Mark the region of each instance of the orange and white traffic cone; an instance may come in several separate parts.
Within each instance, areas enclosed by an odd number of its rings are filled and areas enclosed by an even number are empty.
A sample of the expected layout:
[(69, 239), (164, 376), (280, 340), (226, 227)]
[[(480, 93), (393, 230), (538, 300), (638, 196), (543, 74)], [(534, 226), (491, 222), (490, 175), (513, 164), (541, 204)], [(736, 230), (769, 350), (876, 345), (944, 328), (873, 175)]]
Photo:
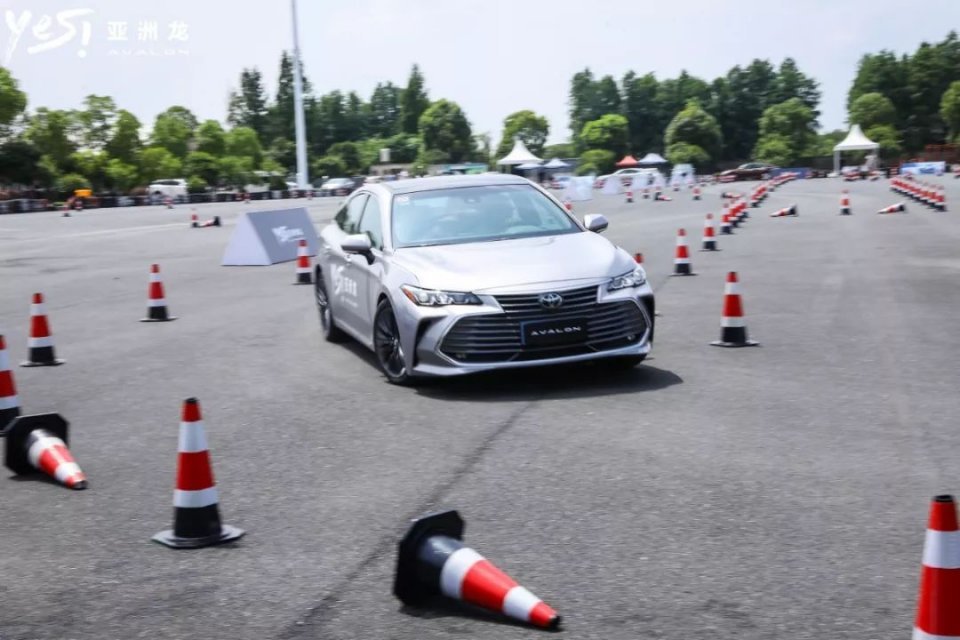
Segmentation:
[(843, 190), (840, 202), (840, 215), (851, 215), (850, 201), (849, 196), (847, 190)]
[(163, 322), (176, 320), (176, 317), (169, 315), (166, 303), (164, 287), (160, 275), (160, 269), (158, 264), (152, 264), (150, 270), (148, 294), (148, 315), (140, 320), (142, 322)]
[(770, 214), (770, 217), (794, 217), (798, 216), (797, 205), (792, 205), (789, 207), (787, 207)]
[(68, 435), (68, 422), (58, 414), (49, 413), (16, 417), (5, 432), (6, 441), (5, 464), (12, 472), (19, 474), (27, 474), (39, 471), (55, 479), (70, 489), (81, 490), (87, 487), (86, 477), (67, 447)]
[(706, 213), (702, 242), (702, 251), (715, 251), (717, 250), (713, 217), (711, 213)]
[(44, 307), (44, 297), (42, 293), (34, 293), (30, 309), (31, 321), (30, 334), (28, 338), (28, 360), (21, 363), (21, 367), (54, 366), (63, 364), (64, 360), (57, 358), (53, 339)]
[(545, 629), (559, 629), (562, 617), (553, 609), (474, 550), (462, 544), (464, 522), (456, 511), (446, 511), (417, 519), (400, 542), (393, 591), (394, 595), (407, 606), (420, 606), (431, 597), (439, 594)]
[(173, 202), (172, 198), (168, 196), (168, 197), (165, 198), (164, 202), (166, 206), (169, 210), (173, 208)]
[(564, 202), (564, 207), (566, 211), (571, 212), (573, 211), (573, 207), (572, 202), (568, 199), (567, 198)]
[(677, 233), (674, 267), (674, 271), (673, 276), (687, 276), (694, 275), (692, 268), (687, 241), (685, 229), (681, 228)]
[(632, 190), (627, 190), (626, 193), (626, 203), (633, 203), (633, 194)]
[(235, 541), (244, 535), (244, 531), (232, 526), (221, 523), (218, 504), (218, 494), (213, 475), (200, 407), (197, 398), (190, 398), (184, 401), (179, 433), (177, 469), (173, 503), (174, 509), (173, 528), (158, 533), (151, 538), (155, 541), (175, 549), (203, 547)]
[(4, 433), (6, 427), (13, 419), (20, 415), (20, 408), (13, 373), (10, 367), (9, 359), (6, 348), (4, 335), (0, 334), (0, 436)]
[(712, 346), (729, 347), (735, 347), (758, 346), (757, 342), (749, 340), (745, 320), (741, 298), (737, 273), (730, 271), (727, 276), (724, 293), (724, 299), (721, 323), (721, 337), (719, 341), (710, 342)]
[(296, 280), (294, 284), (301, 285), (306, 285), (313, 284), (312, 275), (312, 270), (308, 247), (306, 239), (301, 239), (298, 245), (298, 249), (296, 273)]
[(960, 638), (960, 530), (954, 498), (950, 495), (939, 495), (932, 499), (924, 547), (917, 610), (912, 638), (916, 640), (947, 640), (951, 638)]
[(944, 212), (946, 211), (945, 190), (944, 186), (936, 187), (935, 196), (935, 204), (934, 206), (937, 211)]
[(879, 214), (890, 214), (898, 212), (905, 212), (906, 210), (905, 204), (901, 202), (881, 209), (876, 212)]
[(697, 201), (701, 200), (701, 190), (699, 186), (697, 185), (696, 184), (693, 188), (692, 192), (693, 200)]
[(733, 234), (733, 230), (731, 221), (728, 213), (723, 213), (721, 219), (721, 234), (728, 235)]
[(202, 228), (215, 227), (221, 227), (221, 221), (219, 216), (215, 216), (208, 220), (199, 223), (194, 226)]
[(644, 259), (643, 254), (640, 252), (636, 252), (633, 257), (636, 264), (641, 265), (643, 265)]
[(195, 212), (191, 214), (191, 227), (194, 228), (198, 228), (199, 226), (198, 216)]

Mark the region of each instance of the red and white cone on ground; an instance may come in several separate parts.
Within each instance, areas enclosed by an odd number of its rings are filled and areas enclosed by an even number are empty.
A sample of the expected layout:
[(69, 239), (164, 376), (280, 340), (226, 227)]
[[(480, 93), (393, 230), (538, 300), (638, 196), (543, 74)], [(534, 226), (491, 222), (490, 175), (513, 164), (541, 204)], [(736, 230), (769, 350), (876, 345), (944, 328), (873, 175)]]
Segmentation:
[(455, 510), (425, 516), (416, 520), (400, 542), (393, 591), (395, 596), (408, 606), (419, 606), (438, 594), (479, 607), (540, 628), (558, 630), (562, 618), (556, 611), (472, 549), (462, 543), (464, 522)]
[(218, 503), (218, 494), (213, 475), (199, 403), (195, 397), (184, 401), (179, 432), (177, 469), (173, 503), (174, 509), (173, 529), (163, 531), (153, 536), (152, 540), (172, 548), (198, 548), (235, 541), (244, 535), (244, 531), (232, 526), (221, 524)]
[(4, 336), (0, 333), (0, 436), (12, 420), (20, 415), (20, 408), (13, 373), (10, 367)]
[(798, 211), (796, 205), (791, 205), (791, 206), (781, 209), (770, 214), (770, 217), (794, 217), (798, 216)]
[(641, 265), (643, 265), (644, 260), (643, 253), (639, 252), (635, 252), (633, 257), (636, 264)]
[(701, 190), (699, 186), (694, 186), (692, 191), (693, 199), (693, 200), (697, 201), (701, 199)]
[(695, 275), (692, 270), (691, 262), (685, 228), (678, 229), (677, 235), (675, 255), (673, 276), (686, 276)]
[(757, 346), (759, 343), (748, 339), (748, 335), (741, 298), (737, 273), (730, 271), (727, 276), (724, 293), (724, 299), (721, 323), (721, 337), (719, 341), (710, 342), (712, 346), (731, 347)]
[(65, 361), (56, 357), (54, 343), (44, 306), (44, 298), (42, 293), (34, 293), (30, 309), (31, 321), (30, 334), (28, 338), (28, 360), (21, 363), (21, 367), (52, 366), (62, 365)]
[(906, 208), (905, 204), (901, 202), (881, 209), (876, 212), (879, 214), (890, 214), (900, 212), (905, 212)]
[(954, 498), (950, 495), (939, 495), (932, 499), (924, 547), (916, 618), (912, 638), (916, 640), (946, 640), (960, 637), (960, 530)]
[(840, 215), (851, 215), (850, 201), (848, 192), (845, 189), (842, 193), (840, 201)]
[(148, 293), (148, 315), (140, 320), (142, 322), (163, 322), (176, 320), (177, 318), (169, 314), (166, 303), (164, 289), (160, 274), (159, 264), (152, 264), (151, 266)]
[(300, 285), (306, 285), (313, 284), (311, 262), (307, 242), (304, 238), (299, 241), (298, 248), (296, 274), (296, 279), (295, 284)]
[(221, 221), (219, 216), (215, 216), (208, 220), (202, 222), (195, 226), (202, 228), (215, 227), (221, 227)]
[(731, 221), (728, 213), (723, 213), (721, 220), (721, 234), (728, 235), (733, 234), (733, 230)]
[(944, 186), (937, 186), (935, 193), (935, 203), (934, 207), (937, 211), (944, 212), (946, 211), (945, 190)]
[(633, 194), (632, 190), (627, 190), (626, 193), (626, 203), (633, 203)]
[(573, 207), (572, 203), (569, 199), (565, 199), (567, 200), (564, 200), (564, 207), (566, 211), (571, 212), (573, 211)]
[(165, 204), (168, 209), (172, 209), (173, 207), (173, 202), (172, 198), (168, 196), (164, 200)]
[(6, 441), (5, 464), (8, 468), (18, 474), (28, 474), (38, 471), (45, 474), (71, 489), (80, 490), (87, 488), (86, 477), (67, 447), (68, 435), (68, 422), (58, 414), (50, 413), (16, 417), (5, 432)]
[(191, 215), (191, 227), (193, 228), (197, 228), (199, 227), (199, 223), (198, 216), (194, 211)]
[(717, 251), (714, 222), (712, 213), (707, 213), (706, 215), (703, 233), (702, 244), (702, 251)]

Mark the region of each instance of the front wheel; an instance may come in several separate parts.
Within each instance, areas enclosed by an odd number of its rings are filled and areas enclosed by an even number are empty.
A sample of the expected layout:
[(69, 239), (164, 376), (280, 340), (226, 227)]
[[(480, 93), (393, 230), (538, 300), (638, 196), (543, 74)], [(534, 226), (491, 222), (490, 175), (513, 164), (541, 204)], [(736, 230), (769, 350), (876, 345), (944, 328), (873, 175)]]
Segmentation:
[(322, 334), (326, 341), (334, 343), (341, 342), (346, 338), (346, 334), (334, 323), (330, 300), (325, 285), (324, 279), (321, 270), (317, 268), (314, 275), (315, 293), (315, 297), (319, 315)]
[(411, 377), (408, 372), (402, 347), (399, 328), (392, 308), (387, 300), (383, 300), (378, 304), (374, 322), (374, 349), (380, 367), (388, 382), (398, 385), (406, 385), (411, 383)]

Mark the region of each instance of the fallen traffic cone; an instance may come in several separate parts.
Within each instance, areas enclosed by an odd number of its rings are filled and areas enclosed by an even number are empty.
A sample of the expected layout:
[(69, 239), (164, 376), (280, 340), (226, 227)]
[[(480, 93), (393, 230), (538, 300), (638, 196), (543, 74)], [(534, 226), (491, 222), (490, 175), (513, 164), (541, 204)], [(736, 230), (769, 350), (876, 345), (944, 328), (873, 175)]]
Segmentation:
[(740, 294), (737, 273), (730, 271), (727, 276), (724, 293), (724, 301), (721, 322), (721, 337), (719, 341), (710, 342), (712, 346), (731, 347), (758, 346), (757, 342), (748, 339), (747, 331)]
[(654, 199), (658, 201), (672, 201), (672, 198), (668, 196), (663, 195), (661, 192), (657, 192)]
[(564, 202), (564, 206), (566, 210), (566, 211), (571, 212), (573, 211), (573, 207), (571, 201), (569, 200), (565, 200)]
[(673, 276), (687, 276), (694, 275), (691, 264), (687, 242), (685, 229), (681, 228), (677, 233), (674, 267), (674, 271)]
[(306, 285), (313, 284), (312, 276), (312, 272), (306, 239), (299, 240), (298, 248), (296, 274), (296, 280), (294, 284), (301, 285)]
[(713, 218), (712, 213), (706, 213), (702, 242), (702, 251), (717, 251)]
[(840, 215), (851, 215), (850, 202), (848, 192), (844, 190), (841, 197), (840, 204)]
[(462, 543), (464, 522), (457, 512), (452, 510), (416, 519), (399, 544), (393, 594), (407, 606), (420, 606), (432, 596), (439, 594), (545, 629), (558, 629), (562, 620), (557, 612), (478, 553)]
[(897, 212), (905, 212), (906, 210), (905, 204), (901, 202), (881, 209), (876, 212), (879, 214), (889, 214)]
[(210, 219), (196, 225), (201, 228), (214, 227), (220, 227), (221, 225), (220, 216), (215, 216)]
[(0, 435), (2, 435), (11, 421), (21, 414), (12, 370), (10, 368), (9, 359), (6, 348), (4, 335), (0, 334)]
[(789, 207), (787, 207), (770, 214), (770, 217), (794, 217), (798, 216), (798, 213), (796, 205), (792, 205)]
[(44, 307), (44, 298), (42, 293), (34, 293), (30, 310), (31, 318), (31, 326), (28, 341), (28, 360), (21, 363), (21, 367), (50, 366), (55, 366), (63, 364), (64, 360), (56, 358), (54, 344)]
[(633, 203), (633, 194), (631, 190), (627, 190), (626, 193), (626, 203)]
[(950, 495), (939, 495), (932, 499), (924, 547), (916, 617), (912, 640), (946, 640), (950, 638), (960, 638), (960, 530), (954, 498)]
[(147, 317), (141, 319), (140, 322), (163, 322), (176, 320), (176, 317), (169, 315), (166, 303), (164, 289), (160, 274), (159, 264), (152, 264), (149, 277), (148, 300), (148, 312)]
[(175, 549), (204, 547), (234, 541), (243, 536), (245, 532), (229, 525), (221, 524), (218, 505), (218, 495), (214, 480), (199, 404), (197, 398), (190, 398), (184, 401), (179, 433), (177, 470), (173, 503), (174, 509), (173, 529), (163, 531), (153, 536), (152, 540)]
[(57, 413), (18, 416), (8, 427), (5, 433), (6, 439), (5, 464), (9, 469), (18, 474), (26, 474), (39, 471), (51, 477), (71, 489), (80, 490), (87, 488), (87, 481), (83, 472), (75, 461), (67, 447), (68, 435), (68, 422)]

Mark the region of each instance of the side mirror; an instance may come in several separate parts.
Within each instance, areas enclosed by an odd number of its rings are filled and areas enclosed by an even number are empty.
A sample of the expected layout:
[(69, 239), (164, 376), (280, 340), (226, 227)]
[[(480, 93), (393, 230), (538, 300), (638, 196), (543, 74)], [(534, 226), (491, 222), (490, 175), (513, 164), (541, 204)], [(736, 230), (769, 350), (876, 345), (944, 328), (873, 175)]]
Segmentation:
[(587, 230), (597, 233), (600, 233), (608, 228), (609, 224), (605, 216), (598, 214), (586, 214), (583, 219), (583, 223)]
[(354, 234), (346, 237), (341, 243), (341, 249), (348, 254), (355, 254), (364, 256), (369, 264), (373, 264), (374, 258), (372, 251), (372, 244), (368, 235), (364, 234)]

